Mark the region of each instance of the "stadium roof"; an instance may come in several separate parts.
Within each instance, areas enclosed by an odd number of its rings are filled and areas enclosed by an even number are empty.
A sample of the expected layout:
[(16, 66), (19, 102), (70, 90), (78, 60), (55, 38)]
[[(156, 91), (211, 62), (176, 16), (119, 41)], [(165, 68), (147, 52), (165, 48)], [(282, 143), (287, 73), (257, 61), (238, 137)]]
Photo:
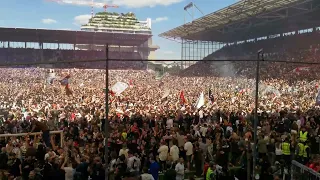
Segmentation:
[[(319, 14), (320, 1), (316, 0), (241, 0), (241, 1), (222, 9), (195, 20), (163, 33), (158, 36), (174, 40), (197, 40), (206, 41), (231, 42), (265, 36), (283, 32), (288, 32), (292, 30), (300, 30), (296, 27), (312, 27), (312, 25), (316, 24), (320, 25), (320, 21), (318, 20)], [(298, 18), (309, 14), (308, 18)], [(316, 13), (316, 15), (310, 16), (310, 13)], [(294, 17), (291, 21), (289, 20)]]
[(38, 29), (14, 28), (0, 28), (0, 41), (21, 42), (37, 42), (50, 43), (73, 44), (90, 44), (103, 45), (107, 44), (111, 45), (130, 46), (137, 46), (142, 44), (148, 40), (151, 35), (139, 34), (112, 33), (100, 32), (73, 31), (69, 30), (60, 30)]

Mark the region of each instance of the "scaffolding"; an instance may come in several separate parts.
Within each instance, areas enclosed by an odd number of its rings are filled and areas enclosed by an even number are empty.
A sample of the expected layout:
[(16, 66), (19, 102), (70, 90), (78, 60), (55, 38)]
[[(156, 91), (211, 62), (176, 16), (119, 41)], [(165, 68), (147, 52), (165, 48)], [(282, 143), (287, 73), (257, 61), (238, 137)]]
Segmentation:
[(185, 60), (186, 61), (181, 61), (181, 66), (182, 68), (186, 68), (194, 64), (198, 61), (203, 59), (214, 52), (215, 52), (225, 46), (227, 44), (223, 43), (210, 41), (201, 41), (183, 40), (182, 38), (181, 45), (181, 60)]

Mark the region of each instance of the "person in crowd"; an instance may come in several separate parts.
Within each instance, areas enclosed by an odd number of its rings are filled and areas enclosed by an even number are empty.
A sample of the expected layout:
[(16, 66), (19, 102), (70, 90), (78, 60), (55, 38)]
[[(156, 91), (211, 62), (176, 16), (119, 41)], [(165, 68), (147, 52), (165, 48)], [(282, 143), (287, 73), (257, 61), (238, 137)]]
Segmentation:
[(158, 180), (159, 176), (160, 167), (159, 165), (155, 160), (154, 156), (151, 155), (149, 159), (150, 159), (149, 173), (152, 175), (155, 180)]
[(153, 176), (152, 175), (148, 173), (148, 171), (147, 167), (144, 167), (143, 170), (143, 174), (141, 174), (141, 180), (154, 180)]
[(166, 170), (166, 162), (168, 158), (169, 147), (167, 146), (165, 141), (163, 141), (162, 140), (161, 145), (158, 150), (160, 163), (160, 167), (162, 171)]
[(164, 179), (169, 180), (176, 180), (177, 173), (175, 169), (174, 163), (170, 162), (168, 162), (167, 166), (168, 168), (166, 172), (164, 174)]
[(183, 180), (184, 178), (185, 173), (184, 160), (183, 158), (180, 158), (178, 163), (177, 163), (175, 167), (176, 175), (176, 180)]
[(38, 117), (33, 117), (31, 121), (32, 124), (32, 128), (30, 132), (29, 133), (29, 134), (33, 132), (37, 129), (41, 131), (42, 133), (42, 138), (46, 146), (49, 147), (51, 145), (50, 142), (50, 132), (48, 127), (46, 123), (44, 122), (39, 122), (36, 118)]

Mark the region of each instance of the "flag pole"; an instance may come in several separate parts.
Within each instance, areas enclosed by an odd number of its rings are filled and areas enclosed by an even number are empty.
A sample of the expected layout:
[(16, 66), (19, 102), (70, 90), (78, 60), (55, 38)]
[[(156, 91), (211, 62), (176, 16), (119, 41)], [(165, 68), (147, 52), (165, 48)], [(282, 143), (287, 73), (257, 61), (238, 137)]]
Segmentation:
[(105, 135), (105, 162), (106, 166), (105, 173), (105, 180), (108, 180), (108, 158), (109, 158), (108, 154), (109, 152), (108, 147), (108, 143), (109, 133), (110, 133), (108, 129), (109, 127), (109, 121), (108, 117), (109, 109), (108, 105), (109, 99), (108, 93), (109, 93), (108, 87), (109, 81), (108, 82), (109, 73), (108, 68), (109, 70), (109, 63), (108, 65), (109, 59), (109, 44), (106, 44), (106, 50), (105, 48), (106, 58), (106, 63), (105, 70), (106, 68), (105, 83), (105, 107), (106, 105), (105, 114), (106, 114), (104, 127)]
[(257, 58), (256, 75), (256, 83), (255, 98), (254, 123), (254, 138), (253, 155), (253, 166), (252, 179), (255, 180), (255, 172), (256, 172), (255, 168), (256, 164), (257, 150), (257, 134), (258, 116), (258, 107), (259, 87), (260, 75), (259, 77), (260, 69), (260, 60), (263, 60), (263, 49), (260, 49), (257, 54)]

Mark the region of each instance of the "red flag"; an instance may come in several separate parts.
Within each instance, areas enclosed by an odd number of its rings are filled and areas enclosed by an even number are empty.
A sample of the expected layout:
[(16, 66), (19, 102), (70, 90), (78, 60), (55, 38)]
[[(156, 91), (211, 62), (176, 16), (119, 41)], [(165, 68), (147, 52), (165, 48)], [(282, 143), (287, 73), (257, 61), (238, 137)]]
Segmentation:
[(129, 83), (130, 84), (128, 85), (133, 86), (133, 82), (130, 78)]
[(184, 93), (182, 90), (180, 93), (180, 104), (183, 105), (186, 103), (185, 96), (184, 98)]
[(111, 90), (109, 90), (109, 94), (112, 96), (115, 96), (115, 93)]

